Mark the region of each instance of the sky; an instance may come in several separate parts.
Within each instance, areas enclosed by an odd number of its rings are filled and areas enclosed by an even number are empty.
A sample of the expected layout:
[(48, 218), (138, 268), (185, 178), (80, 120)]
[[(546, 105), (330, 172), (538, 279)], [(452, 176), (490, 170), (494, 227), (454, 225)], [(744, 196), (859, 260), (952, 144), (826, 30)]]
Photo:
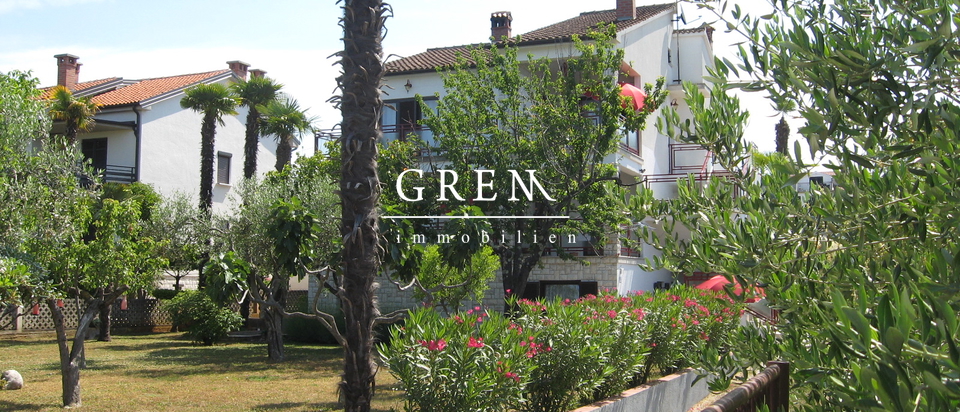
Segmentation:
[[(284, 91), (294, 97), (318, 119), (317, 126), (326, 130), (338, 123), (340, 115), (327, 101), (335, 92), (335, 79), (340, 71), (331, 55), (342, 48), (342, 30), (337, 23), (343, 11), (335, 0), (226, 1), (212, 0), (121, 1), (117, 0), (0, 0), (0, 72), (29, 69), (44, 86), (56, 85), (56, 54), (67, 53), (79, 56), (81, 81), (112, 77), (131, 79), (158, 77), (225, 69), (227, 61), (238, 60), (251, 64), (251, 69), (261, 69), (285, 86)], [(385, 55), (408, 56), (430, 48), (485, 42), (490, 34), (490, 12), (511, 11), (513, 18), (513, 33), (519, 34), (576, 16), (581, 12), (614, 8), (616, 0), (392, 0), (393, 17), (386, 21), (387, 33), (383, 45)], [(751, 113), (747, 136), (764, 151), (773, 151), (773, 126), (779, 119), (761, 96), (752, 93), (740, 98)], [(716, 55), (734, 55), (730, 44), (740, 40), (717, 29), (714, 46)], [(695, 6), (682, 5), (691, 28), (713, 19), (697, 16)], [(765, 0), (744, 0), (750, 11), (770, 9)], [(637, 0), (637, 5), (660, 3), (670, 0)], [(307, 138), (303, 148), (313, 150), (312, 139)]]

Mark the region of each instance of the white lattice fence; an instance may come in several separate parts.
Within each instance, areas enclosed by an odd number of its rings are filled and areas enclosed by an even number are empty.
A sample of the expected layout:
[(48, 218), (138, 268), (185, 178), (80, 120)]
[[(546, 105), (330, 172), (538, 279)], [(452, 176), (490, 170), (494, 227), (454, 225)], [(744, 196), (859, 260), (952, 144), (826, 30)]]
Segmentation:
[[(114, 303), (111, 318), (113, 327), (122, 328), (142, 328), (166, 325), (171, 325), (170, 316), (163, 310), (161, 301), (154, 299), (127, 299), (125, 307), (122, 301), (118, 300)], [(45, 303), (34, 307), (26, 307), (21, 310), (22, 331), (46, 330), (53, 330), (54, 326), (49, 307)], [(64, 299), (62, 308), (65, 319), (65, 326), (68, 330), (77, 328), (80, 312), (76, 300)], [(0, 330), (8, 330), (1, 325), (5, 325), (5, 319), (0, 319)], [(80, 301), (79, 306), (83, 307), (84, 303)]]

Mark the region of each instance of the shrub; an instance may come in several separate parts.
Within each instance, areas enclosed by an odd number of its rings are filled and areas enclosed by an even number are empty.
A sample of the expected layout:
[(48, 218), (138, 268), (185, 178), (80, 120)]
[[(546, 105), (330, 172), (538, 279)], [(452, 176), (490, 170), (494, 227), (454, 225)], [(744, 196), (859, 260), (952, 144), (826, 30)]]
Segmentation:
[(404, 327), (393, 327), (389, 343), (380, 346), (381, 353), (392, 374), (401, 382), (405, 391), (406, 411), (458, 412), (463, 411), (501, 411), (515, 409), (524, 401), (523, 390), (530, 378), (530, 373), (535, 367), (530, 360), (535, 347), (539, 347), (535, 337), (512, 333), (503, 333), (511, 323), (498, 313), (487, 314), (478, 307), (453, 317), (444, 317), (431, 307), (412, 312)]
[(169, 289), (154, 289), (151, 293), (152, 296), (159, 300), (169, 300), (174, 298), (178, 293), (178, 291)]
[(693, 363), (704, 352), (729, 346), (730, 332), (736, 326), (741, 312), (735, 303), (723, 294), (682, 288), (660, 293), (623, 297), (607, 293), (575, 300), (543, 302), (522, 300), (514, 303), (518, 310), (513, 320), (496, 313), (487, 314), (476, 308), (446, 318), (430, 307), (412, 312), (404, 328), (393, 328), (391, 343), (380, 346), (383, 358), (406, 391), (407, 409), (412, 411), (481, 410), (564, 411), (583, 403), (617, 394), (638, 382), (646, 381), (653, 372), (668, 373)]
[(187, 336), (191, 338), (196, 342), (206, 345), (210, 345), (221, 340), (226, 337), (228, 332), (239, 329), (243, 324), (243, 320), (240, 315), (227, 308), (217, 306), (209, 296), (199, 291), (181, 291), (164, 307), (170, 314), (174, 323), (187, 330)]

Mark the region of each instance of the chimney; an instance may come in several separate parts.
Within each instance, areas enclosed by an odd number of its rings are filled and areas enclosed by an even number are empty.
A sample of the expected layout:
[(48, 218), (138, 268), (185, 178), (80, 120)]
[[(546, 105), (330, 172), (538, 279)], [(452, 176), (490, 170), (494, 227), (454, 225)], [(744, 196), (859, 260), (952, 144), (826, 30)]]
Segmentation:
[(266, 71), (259, 69), (253, 69), (249, 71), (251, 78), (260, 78), (265, 77)]
[(635, 0), (617, 0), (616, 13), (616, 17), (617, 21), (629, 20), (633, 20), (637, 18), (636, 13), (636, 9)]
[(67, 54), (60, 54), (53, 56), (57, 59), (58, 73), (58, 77), (57, 84), (72, 90), (78, 82), (79, 76), (79, 70), (81, 65), (78, 61), (78, 56)]
[(499, 11), (491, 14), (491, 36), (494, 42), (498, 42), (511, 37), (511, 32), (512, 14), (508, 11)]
[(227, 63), (231, 71), (237, 76), (243, 80), (247, 80), (248, 69), (250, 64), (240, 61), (228, 61)]

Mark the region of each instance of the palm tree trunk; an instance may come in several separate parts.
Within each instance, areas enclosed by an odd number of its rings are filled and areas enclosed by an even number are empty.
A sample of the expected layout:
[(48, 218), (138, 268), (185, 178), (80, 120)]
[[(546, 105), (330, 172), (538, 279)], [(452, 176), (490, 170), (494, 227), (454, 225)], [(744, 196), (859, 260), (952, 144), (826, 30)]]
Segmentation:
[(290, 163), (292, 159), (292, 137), (288, 136), (281, 136), (279, 139), (277, 149), (277, 155), (275, 167), (277, 171), (282, 171), (284, 167)]
[(204, 114), (201, 131), (201, 138), (200, 201), (199, 207), (209, 216), (213, 202), (214, 166), (215, 156), (214, 149), (216, 128), (216, 113), (209, 112)]
[(783, 115), (780, 120), (776, 126), (776, 152), (780, 153), (786, 156), (788, 155), (788, 140), (790, 132), (790, 128), (788, 124), (785, 120)]
[(345, 0), (343, 21), (345, 49), (341, 59), (343, 73), (338, 80), (341, 88), (342, 136), (342, 155), (340, 188), (342, 205), (343, 265), (343, 298), (341, 303), (345, 319), (344, 375), (340, 386), (345, 412), (370, 411), (376, 369), (372, 359), (374, 321), (377, 314), (374, 298), (373, 280), (380, 267), (378, 218), (379, 180), (377, 172), (377, 143), (382, 135), (377, 126), (383, 104), (380, 95), (380, 83), (383, 73), (381, 44), (385, 9), (381, 0)]
[(244, 154), (244, 179), (250, 179), (255, 175), (257, 168), (257, 157), (259, 145), (260, 126), (260, 114), (253, 105), (249, 109), (246, 120), (247, 124), (245, 139)]

